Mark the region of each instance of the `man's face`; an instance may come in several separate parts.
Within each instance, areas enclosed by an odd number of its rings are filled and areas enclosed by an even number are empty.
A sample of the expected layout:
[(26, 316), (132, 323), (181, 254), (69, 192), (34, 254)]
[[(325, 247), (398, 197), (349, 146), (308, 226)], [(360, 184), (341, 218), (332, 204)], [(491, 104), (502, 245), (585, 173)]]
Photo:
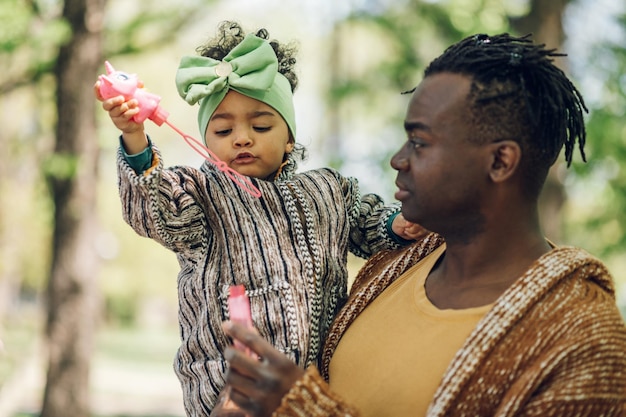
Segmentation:
[(440, 73), (425, 78), (413, 94), (407, 110), (405, 125), (407, 140), (391, 161), (392, 167), (398, 171), (396, 184), (399, 188), (395, 196), (402, 204), (402, 212), (407, 220), (420, 224), (430, 230), (443, 234), (455, 233), (467, 237), (481, 228), (482, 218), (480, 208), (484, 187), (488, 181), (489, 156), (485, 146), (479, 145), (480, 141), (470, 141), (472, 131), (469, 118), (467, 98), (472, 80), (460, 74)]

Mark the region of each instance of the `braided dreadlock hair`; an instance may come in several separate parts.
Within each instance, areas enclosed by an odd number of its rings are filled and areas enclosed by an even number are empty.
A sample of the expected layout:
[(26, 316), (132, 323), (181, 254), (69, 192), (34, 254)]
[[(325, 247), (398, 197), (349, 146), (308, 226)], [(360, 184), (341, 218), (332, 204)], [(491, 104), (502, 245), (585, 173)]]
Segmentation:
[(471, 140), (490, 142), (501, 140), (515, 140), (522, 149), (521, 169), (527, 180), (528, 191), (535, 195), (540, 191), (550, 167), (557, 159), (561, 149), (565, 146), (565, 157), (568, 168), (572, 161), (573, 151), (577, 141), (582, 160), (586, 161), (584, 150), (586, 135), (583, 113), (588, 111), (581, 94), (563, 72), (553, 64), (553, 58), (566, 55), (532, 42), (530, 35), (515, 37), (505, 33), (494, 36), (480, 34), (468, 37), (446, 49), (443, 54), (430, 63), (424, 73), (425, 77), (438, 73), (447, 72), (463, 74), (473, 79), (468, 99), (470, 123), (474, 128)]

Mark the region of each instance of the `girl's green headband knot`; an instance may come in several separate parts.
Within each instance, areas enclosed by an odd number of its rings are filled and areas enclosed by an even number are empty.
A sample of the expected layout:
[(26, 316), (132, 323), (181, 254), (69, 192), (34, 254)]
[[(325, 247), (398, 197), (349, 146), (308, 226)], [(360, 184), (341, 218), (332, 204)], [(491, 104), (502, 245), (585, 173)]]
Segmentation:
[(176, 75), (176, 83), (178, 91), (182, 98), (192, 105), (200, 102), (198, 117), (200, 132), (203, 138), (210, 118), (227, 93), (231, 89), (247, 96), (263, 102), (270, 106), (280, 113), (295, 139), (295, 113), (293, 103), (293, 96), (289, 82), (282, 74), (278, 73), (278, 62), (273, 48), (267, 41), (252, 34), (249, 34), (220, 61), (211, 58), (200, 56), (183, 56)]

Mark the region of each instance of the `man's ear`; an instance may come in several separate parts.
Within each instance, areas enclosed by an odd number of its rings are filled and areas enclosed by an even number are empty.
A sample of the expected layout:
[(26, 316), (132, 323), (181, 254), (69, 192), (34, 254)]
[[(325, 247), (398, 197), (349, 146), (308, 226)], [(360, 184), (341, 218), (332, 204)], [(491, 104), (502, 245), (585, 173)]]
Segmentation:
[(521, 161), (522, 153), (521, 149), (518, 143), (512, 140), (504, 140), (490, 144), (491, 165), (489, 171), (490, 178), (495, 182), (502, 182), (510, 178), (517, 170)]

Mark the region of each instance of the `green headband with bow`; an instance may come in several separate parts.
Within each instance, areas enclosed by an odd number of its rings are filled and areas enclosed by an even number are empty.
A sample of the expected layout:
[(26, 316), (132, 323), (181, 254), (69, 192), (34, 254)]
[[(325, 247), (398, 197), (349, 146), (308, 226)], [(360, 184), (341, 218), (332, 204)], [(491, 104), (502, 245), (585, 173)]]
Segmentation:
[(178, 91), (182, 98), (192, 105), (200, 101), (200, 108), (198, 114), (198, 121), (201, 135), (204, 141), (207, 126), (211, 117), (230, 89), (267, 104), (276, 110), (284, 119), (295, 139), (295, 113), (290, 83), (282, 74), (278, 73), (278, 62), (273, 48), (267, 41), (250, 33), (220, 61), (211, 58), (200, 56), (186, 56), (182, 58), (176, 76), (176, 83)]

